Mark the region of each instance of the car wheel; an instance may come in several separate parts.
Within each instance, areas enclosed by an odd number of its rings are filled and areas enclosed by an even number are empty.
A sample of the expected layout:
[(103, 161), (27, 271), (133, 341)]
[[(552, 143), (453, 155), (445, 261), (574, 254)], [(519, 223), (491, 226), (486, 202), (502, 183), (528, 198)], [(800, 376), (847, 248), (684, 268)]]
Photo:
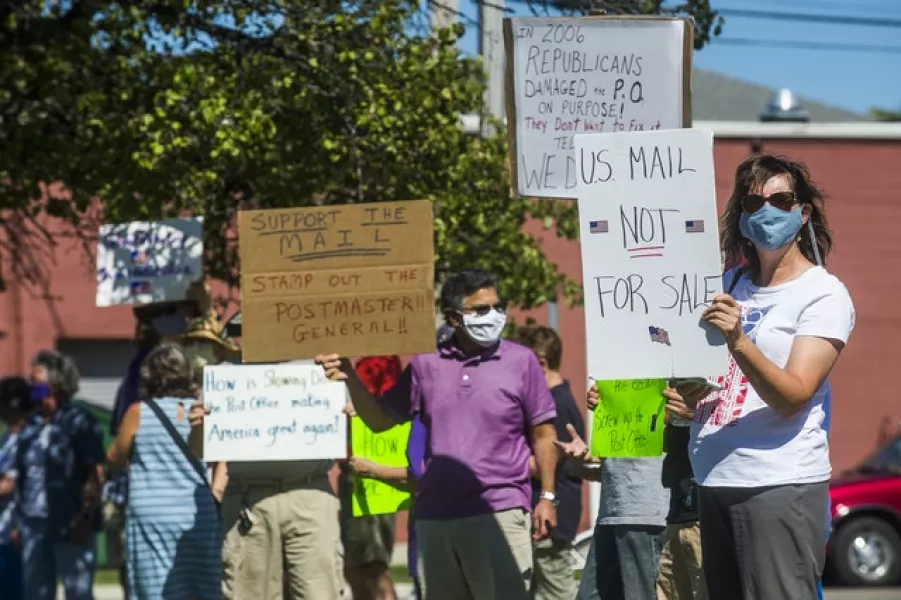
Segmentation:
[(834, 537), (832, 557), (837, 574), (843, 583), (850, 586), (891, 586), (901, 581), (901, 537), (892, 525), (883, 519), (867, 516), (855, 518), (840, 526)]

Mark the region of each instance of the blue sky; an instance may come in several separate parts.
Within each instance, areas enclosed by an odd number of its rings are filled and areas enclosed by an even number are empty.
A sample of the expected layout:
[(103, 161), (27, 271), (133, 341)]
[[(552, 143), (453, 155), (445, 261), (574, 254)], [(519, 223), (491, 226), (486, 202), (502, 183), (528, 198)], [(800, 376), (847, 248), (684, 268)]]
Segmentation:
[[(886, 27), (787, 21), (727, 15), (722, 37), (804, 44), (809, 43), (826, 47), (811, 48), (752, 47), (713, 42), (693, 56), (697, 67), (776, 89), (786, 87), (803, 97), (863, 113), (873, 106), (901, 110), (901, 0), (712, 0), (713, 9), (732, 9), (880, 19), (886, 21), (897, 21), (899, 26)], [(465, 52), (476, 53), (478, 46), (477, 30), (474, 24), (467, 24), (467, 32), (460, 45)], [(507, 0), (508, 16), (527, 16), (532, 13), (519, 1)], [(865, 52), (835, 49), (835, 45), (890, 47), (896, 51)], [(461, 11), (474, 20), (479, 12), (472, 0), (460, 0)]]

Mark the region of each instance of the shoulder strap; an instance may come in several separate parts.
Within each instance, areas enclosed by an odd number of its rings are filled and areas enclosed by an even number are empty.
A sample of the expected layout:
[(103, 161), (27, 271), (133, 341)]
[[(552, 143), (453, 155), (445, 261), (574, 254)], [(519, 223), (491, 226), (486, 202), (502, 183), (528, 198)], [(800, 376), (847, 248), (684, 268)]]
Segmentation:
[(746, 269), (744, 266), (737, 269), (728, 289), (727, 294), (731, 295), (738, 283), (745, 274)]
[(167, 432), (205, 484), (209, 488), (209, 483), (207, 479), (206, 470), (200, 462), (193, 454), (184, 439), (175, 428), (171, 421), (154, 399), (147, 399), (145, 402), (149, 408), (153, 411)]

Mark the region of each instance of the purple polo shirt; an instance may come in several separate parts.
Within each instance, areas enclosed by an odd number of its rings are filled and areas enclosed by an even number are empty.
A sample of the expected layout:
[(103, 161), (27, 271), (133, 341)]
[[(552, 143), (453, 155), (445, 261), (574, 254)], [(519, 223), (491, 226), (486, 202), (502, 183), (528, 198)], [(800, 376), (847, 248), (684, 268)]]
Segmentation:
[(532, 351), (518, 344), (502, 340), (476, 357), (465, 357), (452, 341), (439, 345), (437, 353), (415, 356), (394, 386), (383, 396), (382, 401), (400, 422), (408, 421), (418, 413), (427, 433), (423, 473), (419, 483), (415, 510), (417, 519), (450, 519), (489, 514), (515, 508), (531, 509), (531, 486), (529, 468), (531, 427), (554, 420), (556, 415), (555, 404), (547, 386), (540, 364)]

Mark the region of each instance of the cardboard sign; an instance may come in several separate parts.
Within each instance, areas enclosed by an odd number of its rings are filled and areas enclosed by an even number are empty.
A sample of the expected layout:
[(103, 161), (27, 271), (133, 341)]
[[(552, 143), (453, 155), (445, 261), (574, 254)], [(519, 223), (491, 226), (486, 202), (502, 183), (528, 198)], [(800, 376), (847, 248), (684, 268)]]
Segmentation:
[(346, 457), (346, 417), (342, 411), (347, 401), (346, 385), (326, 379), (321, 367), (310, 364), (279, 364), (275, 365), (220, 365), (204, 367), (203, 400), (213, 410), (204, 420), (204, 460), (209, 462), (220, 461), (261, 461), (335, 459)]
[(690, 20), (662, 17), (604, 17), (573, 18), (507, 18), (503, 24), (507, 59), (507, 117), (515, 194), (528, 197), (575, 198), (579, 162), (583, 159), (574, 151), (573, 136), (578, 134), (669, 129), (691, 126), (690, 84), (693, 31)]
[[(374, 432), (358, 417), (353, 417), (350, 424), (351, 430), (351, 452), (354, 457), (366, 458), (378, 464), (393, 467), (408, 467), (406, 452), (411, 427), (410, 423), (397, 425), (386, 431), (378, 433)], [(389, 514), (408, 508), (410, 501), (410, 493), (384, 482), (369, 478), (353, 476), (352, 511), (353, 516)]]
[(99, 227), (97, 254), (97, 284), (96, 305), (102, 307), (118, 305), (143, 304), (184, 300), (190, 284), (203, 276), (203, 218), (188, 219), (172, 219), (152, 222), (138, 221), (119, 224), (106, 224)]
[(715, 196), (712, 132), (701, 130), (673, 130), (669, 131), (575, 136), (576, 153), (585, 157), (580, 166), (578, 196), (589, 375), (598, 380), (714, 376), (726, 373), (728, 356), (724, 338), (717, 329), (701, 321), (702, 312), (722, 290), (722, 273)]
[(650, 457), (663, 455), (666, 401), (662, 394), (667, 385), (666, 379), (600, 381), (596, 382), (600, 401), (594, 411), (591, 439), (591, 455), (599, 457)]
[(435, 341), (433, 212), (430, 201), (413, 201), (238, 212), (242, 289), (242, 337), (243, 357), (246, 362), (264, 362), (313, 357), (321, 353), (335, 353), (347, 356), (413, 354), (435, 351)]

